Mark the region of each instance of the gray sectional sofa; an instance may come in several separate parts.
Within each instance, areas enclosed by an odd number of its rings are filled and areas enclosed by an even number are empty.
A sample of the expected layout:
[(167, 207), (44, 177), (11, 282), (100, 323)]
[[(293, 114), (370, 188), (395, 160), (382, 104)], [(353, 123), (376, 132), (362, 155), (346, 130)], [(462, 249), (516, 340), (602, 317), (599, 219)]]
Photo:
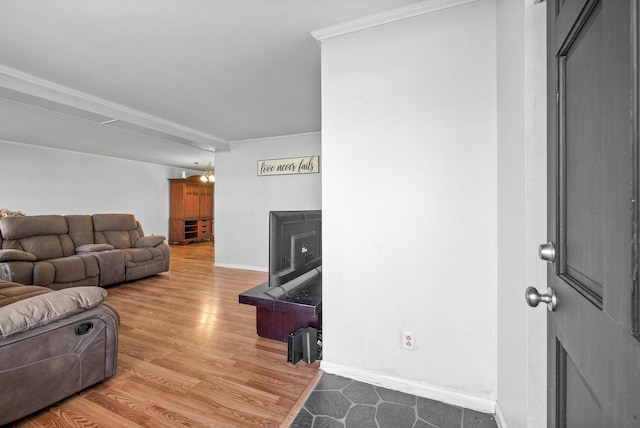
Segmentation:
[(0, 425), (7, 424), (74, 394), (91, 385), (113, 376), (116, 371), (118, 340), (119, 316), (116, 310), (103, 302), (108, 292), (100, 287), (79, 287), (56, 290), (39, 286), (29, 286), (0, 280), (0, 384), (1, 388), (0, 411)]
[(105, 286), (158, 274), (169, 270), (170, 250), (165, 237), (160, 235), (145, 236), (141, 225), (132, 214), (115, 214), (107, 213), (88, 215), (45, 215), (6, 217), (0, 219), (0, 279), (27, 285), (37, 285), (55, 289), (83, 286)]

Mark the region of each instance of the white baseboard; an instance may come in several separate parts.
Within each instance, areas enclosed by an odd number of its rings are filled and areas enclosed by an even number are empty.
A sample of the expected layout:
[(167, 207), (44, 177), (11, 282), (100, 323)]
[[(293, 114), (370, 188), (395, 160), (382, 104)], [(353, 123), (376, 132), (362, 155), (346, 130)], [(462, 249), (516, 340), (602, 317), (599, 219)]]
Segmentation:
[(500, 407), (498, 402), (496, 405), (495, 417), (498, 428), (508, 428)]
[(221, 263), (217, 263), (218, 262), (214, 263), (214, 267), (230, 268), (234, 269), (247, 270), (264, 272), (268, 272), (268, 269), (264, 267), (259, 266), (241, 265), (233, 264)]
[(321, 361), (321, 368), (324, 372), (341, 376), (406, 393), (485, 413), (495, 414), (496, 409), (496, 401), (468, 394), (414, 381), (385, 375), (357, 368), (335, 364), (325, 361)]

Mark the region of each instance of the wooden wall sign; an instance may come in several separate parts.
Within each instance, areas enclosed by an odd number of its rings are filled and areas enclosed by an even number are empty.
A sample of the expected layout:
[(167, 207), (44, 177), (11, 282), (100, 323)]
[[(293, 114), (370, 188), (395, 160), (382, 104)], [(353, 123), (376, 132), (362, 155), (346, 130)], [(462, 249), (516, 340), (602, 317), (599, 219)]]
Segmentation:
[(279, 159), (259, 160), (257, 163), (257, 170), (258, 176), (286, 175), (299, 174), (304, 174), (319, 173), (319, 156), (309, 156), (307, 157), (287, 158)]

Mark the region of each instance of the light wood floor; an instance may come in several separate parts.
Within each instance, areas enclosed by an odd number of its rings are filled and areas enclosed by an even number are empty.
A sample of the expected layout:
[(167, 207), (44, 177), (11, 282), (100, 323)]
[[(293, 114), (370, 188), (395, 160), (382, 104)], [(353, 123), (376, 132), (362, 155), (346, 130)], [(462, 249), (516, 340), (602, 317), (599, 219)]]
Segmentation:
[(185, 246), (172, 246), (171, 271), (146, 279), (109, 287), (107, 301), (118, 310), (121, 316), (117, 373), (114, 377), (18, 422), (17, 426), (84, 427), (184, 426), (195, 427), (287, 427), (320, 374), (318, 363), (293, 365), (286, 362), (287, 344), (257, 337), (255, 327), (255, 307), (238, 304), (238, 293), (266, 281), (266, 273), (213, 267), (213, 243), (202, 243)]

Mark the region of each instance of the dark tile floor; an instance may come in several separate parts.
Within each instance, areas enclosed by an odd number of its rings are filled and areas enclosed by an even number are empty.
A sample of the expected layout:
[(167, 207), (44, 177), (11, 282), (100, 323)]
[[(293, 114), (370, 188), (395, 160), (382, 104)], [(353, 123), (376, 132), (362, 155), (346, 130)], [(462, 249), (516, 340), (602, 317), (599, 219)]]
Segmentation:
[(335, 375), (324, 373), (302, 408), (289, 428), (449, 428), (497, 428), (494, 416), (387, 389)]

